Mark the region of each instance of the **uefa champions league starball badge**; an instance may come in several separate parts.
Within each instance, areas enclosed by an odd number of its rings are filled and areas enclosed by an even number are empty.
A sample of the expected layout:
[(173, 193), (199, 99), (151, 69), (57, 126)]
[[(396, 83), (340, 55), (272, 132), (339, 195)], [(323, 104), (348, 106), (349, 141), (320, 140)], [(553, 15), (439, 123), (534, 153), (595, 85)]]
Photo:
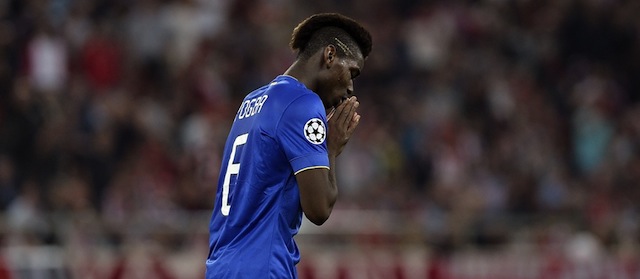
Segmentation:
[(307, 140), (313, 144), (321, 144), (325, 141), (326, 135), (326, 129), (324, 123), (321, 119), (317, 118), (312, 118), (305, 124), (304, 131), (305, 136)]

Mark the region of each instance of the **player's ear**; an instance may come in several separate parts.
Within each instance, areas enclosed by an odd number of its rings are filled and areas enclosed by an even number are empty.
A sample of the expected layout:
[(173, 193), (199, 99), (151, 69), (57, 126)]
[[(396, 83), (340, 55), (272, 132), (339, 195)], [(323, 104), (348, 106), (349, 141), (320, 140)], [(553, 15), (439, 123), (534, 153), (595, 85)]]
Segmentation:
[(331, 68), (332, 65), (335, 60), (337, 55), (335, 46), (331, 44), (330, 44), (324, 48), (323, 55), (323, 61), (324, 61), (327, 68)]

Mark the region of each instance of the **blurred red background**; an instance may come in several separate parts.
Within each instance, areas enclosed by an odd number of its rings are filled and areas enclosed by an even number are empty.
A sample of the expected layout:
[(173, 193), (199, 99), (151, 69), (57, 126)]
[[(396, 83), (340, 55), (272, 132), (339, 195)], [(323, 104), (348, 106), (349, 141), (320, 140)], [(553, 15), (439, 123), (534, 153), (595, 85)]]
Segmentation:
[(297, 239), (304, 257), (299, 267), (300, 278), (637, 278), (640, 273), (640, 80), (636, 76), (640, 69), (640, 2), (628, 0), (497, 1), (336, 0), (307, 3), (288, 0), (49, 0), (7, 0), (0, 3), (0, 242), (0, 278), (201, 278), (207, 251), (208, 218), (212, 207), (222, 145), (242, 96), (284, 71), (295, 58), (287, 45), (293, 26), (312, 13), (334, 11), (356, 18), (373, 32), (374, 49), (354, 87), (361, 104), (362, 123), (339, 161), (340, 197), (330, 220), (323, 228), (305, 223)]

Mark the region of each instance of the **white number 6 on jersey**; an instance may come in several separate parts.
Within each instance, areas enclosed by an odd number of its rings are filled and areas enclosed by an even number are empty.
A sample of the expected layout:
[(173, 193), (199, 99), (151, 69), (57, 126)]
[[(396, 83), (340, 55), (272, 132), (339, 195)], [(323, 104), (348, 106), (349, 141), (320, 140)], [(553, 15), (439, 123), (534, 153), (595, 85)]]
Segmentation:
[(238, 146), (245, 144), (247, 142), (248, 134), (242, 134), (235, 139), (233, 145), (229, 160), (223, 184), (222, 197), (222, 201), (221, 212), (223, 216), (228, 216), (230, 211), (229, 196), (230, 181), (231, 175), (238, 175), (240, 168), (240, 163), (234, 163), (235, 155)]

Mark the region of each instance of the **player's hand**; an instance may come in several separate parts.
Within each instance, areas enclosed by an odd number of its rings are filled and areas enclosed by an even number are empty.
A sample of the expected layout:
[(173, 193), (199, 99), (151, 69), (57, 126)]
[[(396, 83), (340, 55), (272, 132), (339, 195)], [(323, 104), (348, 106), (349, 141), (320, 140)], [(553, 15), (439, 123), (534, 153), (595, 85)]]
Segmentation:
[(344, 101), (334, 110), (327, 115), (328, 123), (328, 132), (327, 145), (329, 153), (337, 157), (340, 154), (352, 135), (360, 120), (360, 116), (356, 111), (359, 105), (356, 97), (352, 96)]

